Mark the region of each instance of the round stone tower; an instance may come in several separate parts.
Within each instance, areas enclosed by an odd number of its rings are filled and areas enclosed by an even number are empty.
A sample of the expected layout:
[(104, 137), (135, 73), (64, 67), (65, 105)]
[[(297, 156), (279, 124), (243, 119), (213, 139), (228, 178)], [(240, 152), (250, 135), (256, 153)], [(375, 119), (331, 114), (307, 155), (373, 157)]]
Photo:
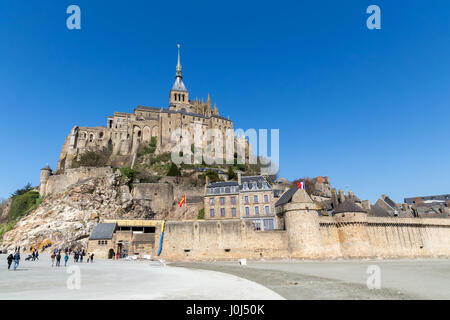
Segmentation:
[(337, 224), (338, 234), (341, 246), (341, 250), (343, 258), (357, 258), (370, 257), (373, 255), (368, 238), (366, 226), (367, 226), (367, 213), (363, 208), (359, 206), (352, 200), (347, 199), (338, 206), (334, 212), (334, 217)]
[(41, 169), (40, 179), (40, 183), (39, 192), (41, 197), (45, 196), (46, 195), (46, 191), (47, 183), (49, 178), (52, 174), (52, 170), (48, 164), (46, 164), (46, 166)]
[(284, 213), (284, 223), (288, 239), (289, 251), (292, 258), (320, 258), (322, 253), (322, 243), (320, 231), (317, 207), (304, 189), (297, 189), (296, 191), (292, 190), (293, 193), (292, 198), (285, 203), (282, 208), (282, 212)]

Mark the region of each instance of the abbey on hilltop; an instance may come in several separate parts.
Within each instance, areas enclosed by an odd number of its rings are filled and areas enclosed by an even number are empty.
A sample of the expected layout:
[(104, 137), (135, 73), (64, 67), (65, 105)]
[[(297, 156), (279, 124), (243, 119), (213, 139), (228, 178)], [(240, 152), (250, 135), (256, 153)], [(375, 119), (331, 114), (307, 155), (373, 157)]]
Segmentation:
[(107, 126), (87, 127), (73, 127), (62, 148), (58, 165), (58, 169), (71, 168), (72, 162), (87, 150), (93, 150), (110, 149), (113, 156), (112, 161), (117, 165), (131, 165), (140, 144), (144, 142), (148, 142), (155, 136), (157, 145), (156, 152), (163, 152), (170, 151), (172, 146), (170, 139), (173, 131), (179, 128), (186, 129), (193, 135), (193, 128), (200, 125), (203, 132), (212, 128), (221, 130), (223, 135), (227, 129), (233, 129), (233, 121), (220, 115), (216, 105), (212, 105), (209, 93), (206, 101), (197, 99), (189, 100), (189, 93), (183, 81), (182, 68), (180, 60), (180, 45), (178, 45), (178, 60), (176, 71), (175, 81), (170, 91), (168, 108), (162, 108), (142, 106), (137, 106), (132, 113), (115, 112), (113, 116), (107, 117)]

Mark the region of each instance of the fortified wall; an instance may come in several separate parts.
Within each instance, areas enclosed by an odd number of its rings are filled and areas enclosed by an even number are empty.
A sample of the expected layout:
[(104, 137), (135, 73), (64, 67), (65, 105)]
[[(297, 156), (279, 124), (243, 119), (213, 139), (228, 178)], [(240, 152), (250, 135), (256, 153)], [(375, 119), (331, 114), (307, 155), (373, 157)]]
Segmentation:
[[(221, 260), (245, 258), (250, 259), (270, 258), (274, 259), (287, 258), (310, 259), (363, 258), (393, 258), (450, 257), (450, 219), (426, 218), (410, 218), (368, 217), (362, 208), (351, 202), (345, 201), (333, 217), (319, 216), (311, 199), (304, 190), (298, 189), (289, 202), (279, 208), (277, 212), (284, 230), (264, 231), (255, 231), (251, 223), (247, 221), (234, 220), (166, 222), (161, 257), (170, 261), (191, 260)], [(156, 225), (155, 242), (152, 254), (156, 258), (160, 239), (161, 222)]]
[(41, 169), (40, 184), (40, 195), (43, 196), (57, 193), (62, 192), (68, 188), (71, 185), (90, 179), (95, 178), (109, 176), (113, 174), (113, 169), (110, 167), (83, 167), (70, 169), (66, 169), (64, 174), (53, 175), (51, 170), (48, 166)]

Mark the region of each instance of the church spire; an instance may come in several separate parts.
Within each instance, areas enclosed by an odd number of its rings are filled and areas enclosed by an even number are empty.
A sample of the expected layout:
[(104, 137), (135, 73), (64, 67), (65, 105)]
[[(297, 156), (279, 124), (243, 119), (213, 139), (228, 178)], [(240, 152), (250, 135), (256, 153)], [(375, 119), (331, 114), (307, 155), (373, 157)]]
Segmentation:
[(178, 50), (178, 61), (176, 69), (176, 77), (182, 78), (182, 67), (180, 61), (180, 46), (181, 48), (180, 44), (177, 44)]
[[(182, 80), (182, 68), (180, 60), (180, 44), (177, 44), (178, 50), (178, 60), (176, 68), (176, 78), (174, 84), (172, 88), (172, 91), (180, 91), (187, 92), (187, 90)], [(182, 101), (184, 100), (179, 100), (178, 97), (174, 97), (174, 101)], [(186, 99), (185, 101), (187, 102), (188, 100)], [(188, 98), (187, 96), (184, 98)]]

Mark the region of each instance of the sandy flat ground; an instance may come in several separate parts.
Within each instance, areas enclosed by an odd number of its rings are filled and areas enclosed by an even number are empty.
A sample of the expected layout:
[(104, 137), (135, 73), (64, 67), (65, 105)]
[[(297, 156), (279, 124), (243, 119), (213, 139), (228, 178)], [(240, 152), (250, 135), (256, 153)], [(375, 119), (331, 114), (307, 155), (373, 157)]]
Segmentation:
[[(79, 266), (80, 288), (70, 289), (67, 284), (68, 279), (74, 279), (74, 273), (68, 273), (66, 267), (51, 267), (51, 261), (48, 255), (41, 256), (39, 261), (24, 261), (24, 254), (17, 271), (7, 271), (6, 255), (0, 255), (0, 299), (238, 299), (415, 299), (450, 299), (450, 259), (387, 260), (358, 260), (312, 261), (289, 260), (273, 261), (247, 261), (247, 266), (240, 266), (237, 261), (217, 262), (173, 263), (163, 267), (159, 262), (149, 261), (114, 261), (96, 260), (94, 264), (82, 263), (74, 263), (71, 258), (69, 266)], [(376, 266), (380, 272), (380, 289), (368, 289), (367, 284), (369, 266)], [(69, 281), (72, 285), (76, 282)]]
[[(257, 282), (271, 289), (287, 299), (450, 299), (450, 259), (418, 259), (416, 260), (358, 260), (316, 261), (284, 260), (280, 261), (248, 261), (246, 266), (240, 266), (235, 262), (180, 263), (174, 265), (191, 268), (220, 271), (231, 274)], [(371, 275), (366, 271), (371, 264), (377, 266), (380, 273), (380, 289), (368, 289), (367, 280)]]
[[(48, 255), (41, 255), (39, 261), (23, 261), (26, 256), (24, 253), (17, 271), (7, 271), (6, 254), (0, 254), (0, 299), (283, 299), (279, 294), (257, 283), (225, 273), (211, 271), (187, 269), (182, 267), (162, 266), (159, 262), (145, 261), (104, 261), (98, 260), (93, 263), (74, 263), (71, 258), (68, 266), (79, 266), (80, 288), (76, 289), (75, 273), (67, 273), (69, 269), (65, 267), (51, 267), (51, 260)], [(70, 277), (69, 288), (67, 284)]]

